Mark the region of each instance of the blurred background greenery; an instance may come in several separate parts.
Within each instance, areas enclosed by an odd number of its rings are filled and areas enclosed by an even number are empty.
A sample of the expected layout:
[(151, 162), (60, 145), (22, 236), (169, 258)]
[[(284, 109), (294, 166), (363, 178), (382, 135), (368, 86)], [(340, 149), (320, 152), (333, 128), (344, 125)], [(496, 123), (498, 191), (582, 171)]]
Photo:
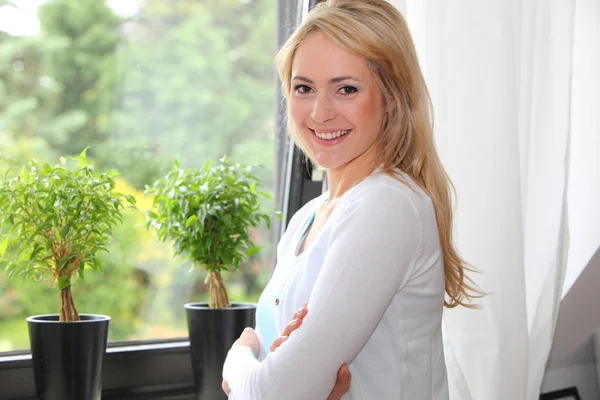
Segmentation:
[[(109, 252), (102, 255), (104, 274), (89, 273), (74, 289), (74, 299), (79, 312), (111, 315), (109, 342), (183, 337), (187, 335), (183, 304), (190, 301), (205, 301), (208, 297), (203, 272), (172, 256), (171, 249), (158, 243), (154, 234), (145, 231), (144, 213), (152, 201), (143, 195), (144, 187), (163, 175), (177, 156), (185, 167), (199, 167), (206, 161), (227, 155), (237, 162), (264, 165), (256, 171), (266, 192), (273, 193), (274, 147), (273, 139), (275, 90), (273, 73), (275, 2), (268, 0), (130, 0), (132, 12), (125, 15), (103, 0), (38, 0), (37, 17), (40, 29), (36, 34), (18, 35), (0, 30), (0, 174), (11, 168), (19, 169), (32, 158), (56, 164), (60, 156), (78, 154), (85, 146), (91, 146), (88, 154), (98, 169), (116, 168), (123, 175), (118, 179), (119, 191), (135, 196), (141, 213), (129, 212), (123, 225), (118, 227)], [(26, 316), (58, 312), (57, 292), (40, 282), (6, 280), (0, 272), (0, 352), (29, 348)], [(271, 273), (274, 248), (270, 232), (264, 227), (251, 232), (263, 250), (242, 265), (240, 271), (225, 275), (232, 301), (256, 301)], [(19, 7), (17, 2), (0, 0), (0, 8)], [(265, 210), (274, 210), (274, 203), (270, 201), (264, 204)]]

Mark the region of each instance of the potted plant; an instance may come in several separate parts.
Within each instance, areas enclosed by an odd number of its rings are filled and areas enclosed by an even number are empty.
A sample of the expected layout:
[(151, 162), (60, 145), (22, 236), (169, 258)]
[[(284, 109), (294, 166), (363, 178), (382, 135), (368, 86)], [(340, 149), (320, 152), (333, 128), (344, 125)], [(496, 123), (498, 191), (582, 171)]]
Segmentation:
[(133, 208), (135, 202), (132, 197), (113, 193), (115, 170), (97, 174), (86, 158), (86, 149), (79, 156), (67, 159), (62, 157), (60, 165), (41, 164), (34, 160), (29, 163), (29, 167), (12, 178), (8, 171), (0, 182), (0, 261), (4, 264), (7, 277), (19, 276), (44, 282), (58, 291), (60, 306), (59, 314), (27, 317), (30, 339), (37, 397), (42, 399), (79, 400), (99, 400), (101, 396), (102, 379), (101, 375), (107, 339), (109, 316), (78, 313), (71, 293), (76, 281), (83, 279), (87, 269), (102, 270), (96, 254), (105, 249), (111, 239), (112, 228), (121, 221), (121, 211), (128, 202)]
[(248, 230), (265, 222), (270, 228), (270, 217), (261, 211), (261, 198), (270, 198), (267, 194), (257, 190), (258, 179), (253, 175), (251, 167), (239, 164), (232, 164), (225, 157), (216, 163), (206, 162), (202, 168), (184, 170), (177, 161), (165, 178), (146, 188), (146, 193), (153, 196), (154, 208), (147, 213), (147, 227), (157, 231), (160, 240), (165, 243), (172, 243), (175, 254), (182, 255), (191, 261), (193, 266), (204, 269), (207, 274), (206, 281), (209, 285), (210, 299), (209, 303), (190, 303), (185, 305), (189, 332), (192, 363), (198, 398), (211, 399), (226, 398), (221, 389), (221, 371), (228, 350), (246, 327), (254, 325), (256, 305), (249, 303), (230, 303), (222, 277), (222, 271), (236, 270), (244, 259), (257, 253), (259, 249), (252, 241)]

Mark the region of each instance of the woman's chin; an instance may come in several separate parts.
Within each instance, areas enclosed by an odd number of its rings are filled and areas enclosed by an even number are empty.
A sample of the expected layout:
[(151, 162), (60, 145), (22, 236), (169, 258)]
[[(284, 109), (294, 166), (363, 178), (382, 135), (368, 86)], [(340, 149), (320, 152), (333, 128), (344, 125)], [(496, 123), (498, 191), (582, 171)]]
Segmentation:
[(317, 146), (311, 146), (309, 145), (307, 149), (310, 155), (311, 160), (315, 162), (320, 167), (327, 170), (334, 170), (345, 165), (353, 159), (353, 157), (351, 153), (347, 151), (340, 151), (341, 149), (324, 148)]
[(318, 155), (313, 158), (319, 167), (328, 170), (333, 170), (338, 168), (345, 164), (348, 160), (343, 160), (339, 157), (333, 157), (330, 155)]

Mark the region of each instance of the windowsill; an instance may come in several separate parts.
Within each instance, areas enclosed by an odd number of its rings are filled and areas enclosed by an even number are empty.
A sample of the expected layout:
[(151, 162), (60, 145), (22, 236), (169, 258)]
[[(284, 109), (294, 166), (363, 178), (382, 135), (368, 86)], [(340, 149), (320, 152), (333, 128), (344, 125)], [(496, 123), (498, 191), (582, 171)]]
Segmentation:
[[(187, 352), (189, 348), (189, 341), (185, 339), (173, 339), (166, 341), (150, 341), (126, 342), (108, 343), (106, 353), (109, 354), (116, 354), (136, 352), (139, 354), (139, 352), (160, 351), (172, 351), (178, 348), (184, 348)], [(31, 354), (30, 350), (19, 350), (15, 351), (0, 353), (0, 369), (6, 368), (6, 366), (18, 362), (26, 362), (31, 360)]]
[[(180, 339), (170, 341), (130, 343), (117, 343), (109, 345), (105, 359), (103, 374), (103, 399), (167, 398), (178, 399), (193, 398), (194, 386), (189, 349), (189, 341)], [(0, 385), (3, 389), (0, 398), (21, 399), (35, 399), (34, 381), (30, 351), (18, 351), (0, 356)]]

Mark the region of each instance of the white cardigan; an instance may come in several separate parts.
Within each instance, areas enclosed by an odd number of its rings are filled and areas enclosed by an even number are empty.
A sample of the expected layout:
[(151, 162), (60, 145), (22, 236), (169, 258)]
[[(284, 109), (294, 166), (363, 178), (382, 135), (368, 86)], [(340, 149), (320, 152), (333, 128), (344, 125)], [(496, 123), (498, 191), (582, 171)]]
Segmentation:
[(444, 293), (443, 261), (434, 211), (431, 201), (406, 175), (400, 174), (409, 184), (403, 183), (380, 172), (367, 178), (344, 194), (315, 240), (305, 251), (303, 263), (294, 263), (298, 234), (305, 217), (314, 210), (315, 205), (327, 198), (327, 193), (310, 202), (295, 214), (278, 246), (278, 265), (269, 286), (280, 293), (274, 313), (276, 329), (280, 332), (291, 319), (294, 312), (308, 300), (308, 312), (301, 326), (274, 352), (265, 357), (264, 347), (257, 360), (248, 347), (239, 347), (229, 351), (222, 374), (231, 389), (230, 400), (325, 400), (334, 385), (339, 367), (348, 362), (352, 377), (351, 386), (343, 400), (448, 400), (448, 393), (441, 327)]

